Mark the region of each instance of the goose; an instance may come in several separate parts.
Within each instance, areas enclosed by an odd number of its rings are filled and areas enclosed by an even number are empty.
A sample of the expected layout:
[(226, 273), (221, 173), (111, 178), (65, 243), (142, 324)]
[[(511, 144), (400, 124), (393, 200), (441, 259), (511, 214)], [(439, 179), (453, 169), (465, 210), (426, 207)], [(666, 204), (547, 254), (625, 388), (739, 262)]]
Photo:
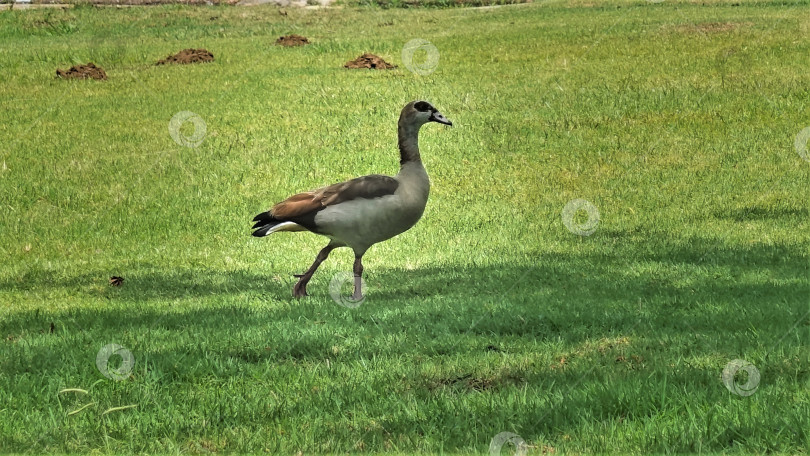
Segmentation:
[(427, 101), (419, 100), (407, 103), (402, 110), (398, 122), (398, 145), (400, 153), (400, 171), (395, 177), (377, 174), (368, 175), (309, 191), (295, 194), (254, 217), (253, 236), (260, 237), (283, 231), (309, 231), (329, 238), (328, 244), (320, 250), (311, 266), (302, 274), (295, 274), (298, 280), (293, 289), (293, 297), (300, 298), (308, 295), (306, 287), (316, 270), (335, 248), (348, 247), (353, 250), (355, 257), (353, 268), (354, 284), (352, 299), (356, 301), (363, 299), (361, 280), (363, 272), (362, 257), (371, 246), (400, 234), (414, 226), (423, 214), (428, 199), (430, 184), (427, 173), (422, 163), (418, 143), (418, 134), (422, 125), (432, 121), (452, 127), (452, 122)]

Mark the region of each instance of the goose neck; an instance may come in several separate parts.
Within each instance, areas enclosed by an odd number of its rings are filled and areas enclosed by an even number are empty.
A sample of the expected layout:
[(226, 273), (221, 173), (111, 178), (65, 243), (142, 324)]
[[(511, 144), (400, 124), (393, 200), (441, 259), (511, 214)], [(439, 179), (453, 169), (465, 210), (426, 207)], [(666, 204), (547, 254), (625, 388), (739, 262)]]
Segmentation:
[(410, 162), (421, 162), (421, 159), (418, 144), (418, 140), (419, 126), (400, 122), (398, 126), (398, 143), (401, 156), (400, 164), (403, 165)]

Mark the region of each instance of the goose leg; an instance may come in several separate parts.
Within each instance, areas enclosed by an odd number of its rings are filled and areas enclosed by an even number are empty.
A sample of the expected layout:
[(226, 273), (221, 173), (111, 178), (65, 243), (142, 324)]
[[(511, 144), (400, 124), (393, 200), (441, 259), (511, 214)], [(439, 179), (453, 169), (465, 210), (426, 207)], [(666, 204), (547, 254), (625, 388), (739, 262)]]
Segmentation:
[(363, 297), (361, 287), (361, 282), (363, 270), (362, 261), (362, 256), (356, 256), (353, 268), (354, 278), (354, 291), (352, 297), (353, 300), (358, 301), (364, 298)]
[(324, 260), (326, 260), (331, 251), (337, 247), (330, 243), (327, 246), (320, 250), (310, 268), (304, 274), (297, 274), (294, 276), (299, 278), (298, 282), (294, 285), (293, 292), (293, 296), (296, 298), (300, 298), (308, 295), (306, 288), (307, 284), (314, 274), (317, 269)]

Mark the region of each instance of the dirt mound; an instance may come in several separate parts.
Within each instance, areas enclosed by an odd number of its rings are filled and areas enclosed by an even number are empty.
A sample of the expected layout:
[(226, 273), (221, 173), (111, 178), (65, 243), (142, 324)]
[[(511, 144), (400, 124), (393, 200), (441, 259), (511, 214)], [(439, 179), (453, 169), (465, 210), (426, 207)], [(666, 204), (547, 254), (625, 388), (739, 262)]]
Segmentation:
[(184, 49), (176, 54), (168, 56), (164, 59), (158, 61), (155, 65), (172, 64), (186, 64), (207, 62), (211, 62), (214, 60), (214, 56), (210, 51), (203, 49)]
[(301, 46), (310, 44), (309, 40), (305, 37), (295, 34), (290, 34), (292, 35), (282, 36), (276, 40), (275, 44), (288, 47)]
[(107, 75), (103, 68), (97, 66), (91, 62), (83, 65), (76, 65), (66, 70), (57, 69), (56, 71), (57, 77), (64, 78), (88, 79), (107, 80)]
[(366, 53), (353, 60), (345, 63), (343, 67), (353, 69), (391, 69), (396, 68), (396, 65), (390, 64), (386, 62), (381, 58), (373, 54)]

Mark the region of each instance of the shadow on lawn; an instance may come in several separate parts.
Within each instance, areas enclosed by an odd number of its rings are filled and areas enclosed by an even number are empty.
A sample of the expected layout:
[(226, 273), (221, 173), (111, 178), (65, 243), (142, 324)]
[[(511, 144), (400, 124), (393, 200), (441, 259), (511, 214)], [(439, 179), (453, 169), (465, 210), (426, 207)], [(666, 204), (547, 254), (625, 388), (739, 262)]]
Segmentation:
[[(588, 240), (613, 246), (601, 249), (613, 254), (578, 253), (574, 245), (570, 254), (538, 255), (535, 264), (502, 264), (477, 267), (438, 267), (409, 270), (367, 270), (370, 291), (366, 302), (356, 310), (334, 305), (327, 292), (331, 274), (324, 271), (308, 287), (312, 297), (298, 301), (289, 296), (293, 279), (278, 281), (250, 271), (165, 270), (155, 265), (135, 265), (120, 288), (108, 286), (106, 274), (100, 271), (59, 278), (44, 271), (33, 271), (18, 279), (0, 282), (0, 291), (35, 292), (50, 291), (110, 301), (111, 310), (78, 308), (62, 311), (42, 310), (9, 313), (0, 319), (0, 336), (41, 330), (51, 321), (67, 320), (104, 332), (139, 331), (159, 323), (162, 328), (197, 326), (200, 330), (228, 331), (235, 327), (266, 327), (268, 322), (294, 324), (349, 315), (359, 324), (379, 324), (393, 331), (407, 330), (406, 324), (440, 337), (445, 333), (546, 338), (565, 333), (568, 338), (590, 338), (630, 331), (652, 331), (663, 327), (681, 331), (717, 331), (719, 322), (723, 331), (745, 330), (752, 320), (778, 328), (791, 326), (808, 307), (807, 255), (788, 246), (759, 244), (744, 248), (726, 248), (702, 238), (667, 244), (644, 237), (603, 230), (601, 237)], [(158, 311), (148, 301), (188, 300), (181, 308)], [(777, 315), (787, 319), (767, 321), (766, 315)]]
[[(34, 378), (68, 387), (101, 377), (93, 361), (101, 345), (115, 341), (132, 350), (137, 361), (132, 378), (149, 388), (159, 388), (158, 399), (169, 402), (176, 387), (179, 391), (234, 388), (230, 380), (246, 377), (260, 385), (268, 369), (291, 374), (293, 380), (316, 372), (320, 383), (353, 369), (368, 369), (371, 391), (395, 390), (403, 381), (430, 402), (456, 404), (460, 395), (491, 391), (491, 397), (525, 394), (524, 384), (560, 395), (545, 407), (472, 410), (470, 417), (508, 425), (530, 441), (555, 431), (573, 435), (582, 427), (583, 411), (593, 416), (653, 420), (666, 405), (656, 382), (661, 378), (683, 391), (710, 391), (709, 399), (698, 399), (698, 404), (727, 401), (716, 370), (687, 364), (672, 367), (673, 357), (722, 353), (732, 359), (741, 347), (778, 344), (800, 346), (797, 336), (781, 340), (808, 308), (807, 253), (783, 245), (724, 248), (709, 240), (693, 239), (680, 243), (658, 243), (649, 235), (603, 231), (595, 238), (581, 241), (601, 243), (602, 254), (584, 253), (572, 244), (569, 254), (538, 254), (532, 263), (368, 271), (371, 289), (367, 301), (355, 310), (336, 305), (327, 294), (330, 275), (324, 272), (311, 285), (312, 298), (296, 301), (289, 296), (292, 280), (278, 282), (251, 271), (167, 270), (155, 265), (134, 265), (121, 288), (109, 287), (102, 271), (56, 277), (37, 270), (18, 280), (0, 282), (0, 291), (88, 295), (92, 308), (55, 309), (47, 304), (40, 310), (8, 313), (0, 318), (0, 372), (14, 380)], [(619, 363), (609, 347), (603, 356), (594, 347), (569, 366), (552, 371), (539, 363), (522, 365), (521, 356), (539, 346), (565, 353), (626, 337), (650, 346), (633, 346), (627, 349), (650, 358), (648, 368), (637, 370), (632, 360)], [(384, 361), (416, 363), (435, 357), (450, 370), (429, 374), (416, 372), (406, 379), (388, 377)], [(328, 390), (331, 397), (345, 400), (340, 407), (328, 402), (319, 409), (339, 416), (354, 407), (354, 384)], [(708, 425), (706, 449), (720, 450), (735, 444), (721, 424)], [(429, 409), (428, 425), (445, 426), (459, 415), (455, 407)], [(443, 437), (447, 448), (468, 448), (470, 436), (449, 425)], [(493, 355), (513, 350), (519, 353), (486, 377)], [(424, 425), (425, 417), (401, 417), (390, 422), (410, 431)], [(251, 426), (246, 414), (228, 416), (228, 426)], [(302, 407), (321, 406), (316, 392), (301, 401)], [(337, 371), (321, 370), (329, 359)], [(468, 361), (480, 362), (480, 370), (464, 363)], [(49, 334), (47, 328), (56, 321), (56, 333)], [(499, 431), (486, 429), (486, 440)], [(800, 330), (807, 334), (806, 315)], [(747, 331), (757, 328), (756, 341)], [(778, 376), (774, 363), (768, 375)], [(345, 440), (357, 437), (344, 430)], [(793, 366), (784, 375), (796, 375)]]

